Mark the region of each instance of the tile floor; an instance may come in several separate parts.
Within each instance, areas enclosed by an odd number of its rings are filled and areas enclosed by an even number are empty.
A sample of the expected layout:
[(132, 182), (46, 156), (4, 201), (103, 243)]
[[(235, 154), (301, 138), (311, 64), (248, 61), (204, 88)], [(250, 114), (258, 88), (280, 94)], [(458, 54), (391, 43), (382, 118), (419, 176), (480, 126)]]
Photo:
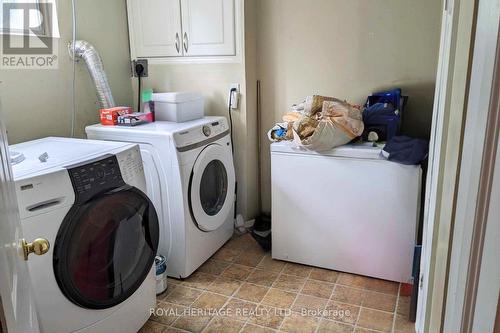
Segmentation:
[(372, 333), (377, 332), (400, 333), (415, 333), (414, 326), (407, 319), (409, 308), (409, 297), (399, 296), (399, 284), (387, 281), (274, 260), (260, 248), (250, 235), (246, 234), (232, 239), (195, 273), (186, 280), (168, 279), (169, 286), (166, 292), (158, 297), (156, 312), (139, 333), (198, 332), (295, 332)]

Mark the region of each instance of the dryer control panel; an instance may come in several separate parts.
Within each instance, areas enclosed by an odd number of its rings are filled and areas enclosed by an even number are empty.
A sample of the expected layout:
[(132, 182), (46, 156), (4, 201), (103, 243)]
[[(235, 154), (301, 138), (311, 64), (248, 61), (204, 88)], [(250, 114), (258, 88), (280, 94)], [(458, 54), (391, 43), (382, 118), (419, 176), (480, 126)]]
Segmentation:
[(75, 165), (67, 168), (74, 190), (76, 196), (75, 203), (82, 203), (86, 202), (96, 195), (105, 191), (125, 185), (122, 177), (117, 159), (115, 155), (108, 155), (108, 156), (83, 164)]
[(196, 148), (207, 144), (207, 142), (213, 141), (225, 136), (229, 134), (229, 128), (227, 120), (222, 117), (221, 118), (197, 127), (183, 131), (178, 132), (174, 134), (174, 139), (176, 147), (180, 151), (184, 151)]

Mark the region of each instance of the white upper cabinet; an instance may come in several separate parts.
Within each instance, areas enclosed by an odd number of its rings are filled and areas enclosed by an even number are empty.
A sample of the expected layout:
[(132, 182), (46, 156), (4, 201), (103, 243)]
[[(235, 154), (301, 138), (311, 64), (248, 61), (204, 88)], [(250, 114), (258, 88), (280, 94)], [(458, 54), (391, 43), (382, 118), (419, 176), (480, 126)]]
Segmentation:
[(129, 30), (131, 45), (134, 49), (135, 57), (141, 58), (148, 57), (161, 57), (182, 56), (182, 41), (181, 12), (179, 0), (128, 0), (129, 22)]
[(131, 48), (132, 58), (149, 58), (161, 61), (191, 61), (207, 59), (221, 59), (234, 58), (237, 54), (237, 39), (240, 31), (241, 19), (236, 13), (241, 9), (242, 0), (127, 0)]
[(224, 56), (235, 55), (235, 19), (234, 0), (181, 0), (184, 54), (188, 56)]

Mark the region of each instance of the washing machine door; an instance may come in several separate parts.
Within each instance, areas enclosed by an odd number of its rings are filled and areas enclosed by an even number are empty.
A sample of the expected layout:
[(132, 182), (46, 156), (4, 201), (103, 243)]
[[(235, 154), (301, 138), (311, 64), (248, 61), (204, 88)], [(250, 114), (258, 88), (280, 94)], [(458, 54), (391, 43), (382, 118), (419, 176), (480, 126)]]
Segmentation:
[(138, 189), (124, 184), (123, 186), (100, 193), (83, 202), (77, 202), (71, 209), (65, 218), (59, 230), (54, 246), (53, 264), (55, 277), (61, 290), (68, 299), (78, 306), (90, 309), (106, 309), (121, 303), (134, 293), (142, 284), (151, 270), (158, 245), (159, 231), (158, 218), (152, 203), (145, 194)]
[(190, 180), (188, 198), (192, 217), (198, 228), (203, 231), (208, 232), (216, 230), (223, 225), (229, 215), (233, 213), (235, 185), (235, 175), (232, 157), (231, 153), (224, 147), (218, 144), (213, 144), (206, 147), (200, 154), (194, 164)]

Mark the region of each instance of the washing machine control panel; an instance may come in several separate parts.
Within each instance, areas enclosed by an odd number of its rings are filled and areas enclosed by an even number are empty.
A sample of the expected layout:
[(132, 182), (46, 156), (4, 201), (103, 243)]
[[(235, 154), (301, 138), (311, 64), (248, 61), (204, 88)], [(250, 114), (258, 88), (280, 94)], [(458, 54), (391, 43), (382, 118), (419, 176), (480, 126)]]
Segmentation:
[(224, 134), (224, 133), (228, 132), (229, 128), (226, 118), (221, 118), (210, 123), (194, 128), (184, 131), (179, 132), (174, 134), (174, 138), (177, 148), (183, 148), (204, 143), (207, 140), (209, 140)]
[(122, 178), (119, 165), (115, 155), (108, 155), (90, 162), (88, 161), (83, 164), (74, 165), (67, 168), (76, 196), (76, 202), (86, 202), (95, 196), (106, 191), (123, 186), (125, 184)]

